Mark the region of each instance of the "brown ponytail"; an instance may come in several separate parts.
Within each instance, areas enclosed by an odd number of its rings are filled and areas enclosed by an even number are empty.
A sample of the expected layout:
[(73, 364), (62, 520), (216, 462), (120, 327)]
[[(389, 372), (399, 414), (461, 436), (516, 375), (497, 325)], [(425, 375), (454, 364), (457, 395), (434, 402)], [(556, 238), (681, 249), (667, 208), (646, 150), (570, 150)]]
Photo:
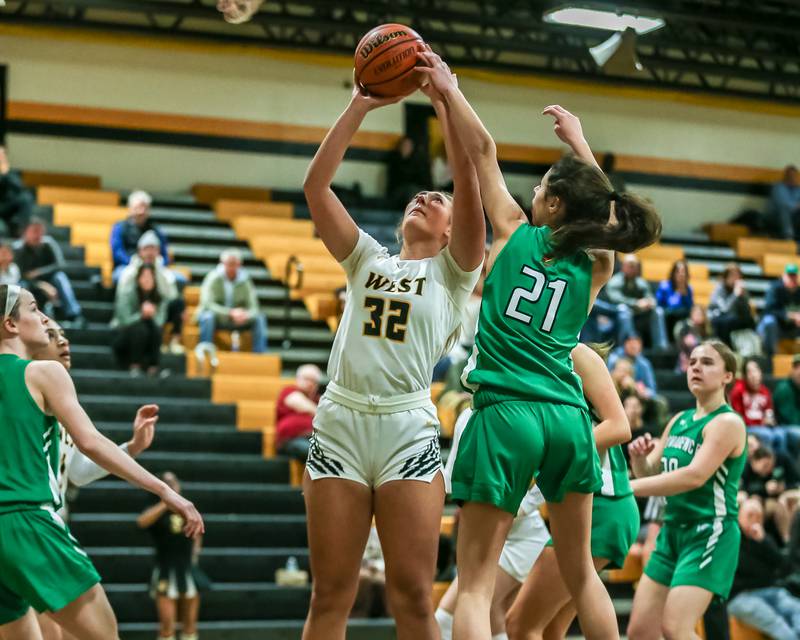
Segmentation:
[[(612, 250), (630, 253), (654, 243), (661, 236), (661, 220), (652, 204), (633, 194), (617, 194), (606, 176), (596, 167), (571, 155), (566, 155), (549, 170), (546, 195), (560, 198), (564, 206), (563, 222), (552, 233), (553, 253), (554, 258), (569, 256), (581, 250), (594, 249)], [(612, 205), (616, 222), (610, 223)]]

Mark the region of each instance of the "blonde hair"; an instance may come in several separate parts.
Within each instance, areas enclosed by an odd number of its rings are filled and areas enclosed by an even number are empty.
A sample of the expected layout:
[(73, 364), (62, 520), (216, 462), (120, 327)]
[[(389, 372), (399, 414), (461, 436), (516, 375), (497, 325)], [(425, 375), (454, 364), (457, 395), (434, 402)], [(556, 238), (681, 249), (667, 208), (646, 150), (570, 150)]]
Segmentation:
[[(395, 229), (395, 237), (398, 244), (401, 249), (404, 241), (403, 232), (403, 226), (405, 219), (405, 215), (403, 215), (400, 220)], [(436, 193), (442, 195), (448, 203), (452, 206), (454, 200), (453, 195), (448, 192), (444, 191), (428, 191), (424, 193)]]

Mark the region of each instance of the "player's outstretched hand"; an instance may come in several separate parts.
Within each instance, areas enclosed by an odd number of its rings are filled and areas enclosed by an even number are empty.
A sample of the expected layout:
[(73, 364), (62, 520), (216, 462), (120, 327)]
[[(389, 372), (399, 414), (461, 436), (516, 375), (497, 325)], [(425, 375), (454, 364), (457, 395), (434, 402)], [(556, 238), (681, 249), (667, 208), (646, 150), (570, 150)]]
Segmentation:
[(204, 523), (202, 517), (193, 504), (189, 501), (173, 490), (167, 487), (165, 494), (162, 496), (162, 500), (170, 511), (174, 512), (182, 516), (185, 522), (183, 531), (186, 536), (191, 538), (204, 533)]
[(629, 454), (633, 457), (645, 457), (651, 453), (655, 448), (656, 444), (652, 437), (648, 432), (643, 435), (638, 437), (628, 444), (628, 448)]
[(128, 451), (131, 456), (135, 457), (150, 447), (154, 438), (155, 426), (159, 418), (158, 414), (159, 408), (157, 404), (148, 404), (140, 407), (137, 412), (133, 425), (133, 435), (131, 439), (128, 443)]
[(554, 117), (554, 131), (558, 138), (572, 147), (584, 140), (584, 136), (579, 118), (568, 111), (559, 105), (550, 105), (543, 110), (542, 114)]
[(451, 71), (448, 65), (444, 62), (440, 56), (433, 51), (429, 45), (425, 45), (425, 49), (417, 53), (419, 63), (416, 68), (416, 70), (426, 75), (432, 90), (444, 95), (447, 90), (458, 87), (456, 76)]
[(409, 94), (391, 97), (381, 97), (370, 94), (359, 82), (355, 76), (354, 70), (353, 81), (353, 89), (351, 99), (352, 105), (368, 111), (400, 102)]

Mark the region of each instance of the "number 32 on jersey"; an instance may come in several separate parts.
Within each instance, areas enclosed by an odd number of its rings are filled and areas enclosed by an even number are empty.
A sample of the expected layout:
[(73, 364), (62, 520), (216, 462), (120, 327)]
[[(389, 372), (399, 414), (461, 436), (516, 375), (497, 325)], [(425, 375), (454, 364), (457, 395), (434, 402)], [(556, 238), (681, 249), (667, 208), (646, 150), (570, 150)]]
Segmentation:
[(520, 273), (531, 278), (533, 282), (530, 288), (517, 287), (513, 290), (504, 315), (528, 325), (533, 321), (532, 316), (520, 310), (520, 303), (524, 301), (531, 303), (536, 303), (540, 301), (545, 289), (550, 289), (552, 293), (540, 329), (546, 333), (551, 333), (568, 281), (561, 279), (556, 279), (548, 282), (544, 274), (524, 264)]

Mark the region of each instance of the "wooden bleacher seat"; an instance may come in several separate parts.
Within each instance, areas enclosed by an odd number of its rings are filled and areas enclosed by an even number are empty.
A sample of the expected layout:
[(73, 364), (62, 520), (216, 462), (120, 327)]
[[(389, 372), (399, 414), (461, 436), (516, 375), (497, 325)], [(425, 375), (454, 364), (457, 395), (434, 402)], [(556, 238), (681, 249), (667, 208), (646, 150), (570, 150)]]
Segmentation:
[(695, 303), (707, 306), (711, 296), (718, 283), (716, 281), (705, 279), (691, 279), (690, 284), (692, 288), (694, 301)]
[(236, 403), (237, 407), (237, 428), (241, 430), (262, 430), (266, 428), (274, 428), (275, 422), (275, 400), (242, 400)]
[(271, 200), (271, 190), (257, 187), (249, 187), (203, 183), (197, 183), (191, 186), (191, 193), (197, 202), (208, 206), (212, 206), (218, 201), (223, 199), (232, 200), (238, 200), (261, 201), (266, 202)]
[[(217, 356), (219, 364), (214, 373), (225, 375), (267, 376), (279, 377), (281, 373), (281, 357), (275, 354), (257, 354), (251, 353), (218, 351)], [(197, 361), (193, 353), (186, 353), (187, 362), (187, 377), (207, 377), (211, 372), (207, 370), (198, 370)]]
[(634, 556), (629, 553), (626, 557), (623, 567), (619, 569), (613, 569), (608, 572), (608, 580), (612, 583), (634, 583), (640, 579), (643, 571), (641, 556), (637, 555)]
[(792, 367), (792, 362), (793, 354), (778, 354), (773, 357), (773, 376), (776, 378), (785, 378), (790, 374)]
[(282, 389), (294, 383), (294, 378), (284, 378), (273, 376), (262, 376), (228, 375), (214, 374), (212, 378), (212, 401), (216, 403), (226, 403), (244, 400), (267, 400), (274, 401)]
[(749, 236), (750, 230), (746, 226), (738, 224), (722, 223), (712, 223), (703, 226), (703, 230), (707, 233), (710, 240), (716, 243), (726, 243), (734, 248), (739, 238)]
[(442, 516), (440, 527), (440, 533), (441, 535), (449, 537), (453, 535), (454, 528), (455, 524), (455, 516), (446, 514)]
[(299, 261), (303, 268), (304, 272), (312, 273), (339, 274), (344, 272), (340, 264), (332, 256), (321, 254), (291, 253), (271, 253), (265, 260), (273, 278), (279, 279), (283, 279), (286, 269), (286, 264), (291, 257), (295, 257)]
[(444, 595), (447, 591), (451, 583), (444, 581), (438, 581), (433, 583), (432, 590), (432, 603), (435, 610)]
[(184, 290), (184, 297), (187, 307), (195, 307), (199, 304), (200, 294), (201, 288), (198, 286), (187, 286)]
[(641, 260), (650, 259), (664, 260), (671, 263), (684, 258), (684, 252), (682, 246), (655, 244), (641, 250), (636, 253), (637, 257)]
[(54, 205), (54, 211), (53, 218), (54, 224), (61, 226), (70, 226), (77, 223), (104, 224), (110, 226), (126, 218), (129, 213), (125, 207), (102, 205), (62, 203)]
[(793, 256), (797, 254), (797, 247), (794, 241), (752, 237), (742, 237), (737, 240), (736, 245), (736, 254), (741, 258), (760, 261), (765, 254), (780, 254)]
[(764, 275), (775, 277), (779, 277), (783, 274), (785, 269), (788, 264), (794, 264), (800, 267), (800, 257), (795, 255), (768, 253), (761, 257), (761, 264)]
[[(342, 287), (346, 286), (346, 276), (343, 271), (341, 274), (322, 274), (308, 273), (304, 272), (301, 287), (291, 289), (292, 299), (302, 299), (309, 294), (318, 293), (325, 293), (332, 292)], [(297, 283), (292, 282), (292, 287)]]
[(221, 199), (216, 201), (213, 208), (216, 215), (221, 221), (231, 222), (241, 216), (254, 217), (260, 217), (268, 219), (293, 219), (294, 211), (293, 203), (277, 202)]
[[(659, 282), (668, 278), (674, 262), (669, 260), (648, 258), (642, 258), (641, 273), (643, 278), (652, 282)], [(708, 280), (709, 276), (708, 266), (701, 263), (693, 262), (689, 264), (689, 272), (690, 280), (693, 284), (695, 280)]]
[(243, 239), (264, 235), (276, 234), (310, 238), (314, 236), (314, 224), (309, 220), (281, 219), (273, 219), (257, 216), (239, 216), (234, 219), (231, 225), (239, 237)]
[(320, 293), (307, 295), (302, 298), (313, 320), (325, 320), (332, 316), (337, 316), (339, 312), (339, 303), (337, 297), (334, 293)]
[(730, 640), (768, 640), (768, 637), (756, 629), (742, 622), (733, 616), (729, 616), (729, 624)]
[(53, 205), (61, 203), (84, 204), (115, 206), (119, 205), (120, 199), (119, 193), (110, 191), (104, 191), (88, 189), (81, 189), (66, 187), (58, 187), (42, 186), (37, 191), (37, 203), (40, 205)]
[(302, 486), (303, 477), (305, 472), (305, 464), (297, 460), (293, 459), (289, 461), (290, 481), (290, 485), (294, 487), (298, 487)]
[(276, 455), (275, 444), (276, 433), (274, 427), (266, 427), (262, 429), (262, 457), (267, 458), (272, 458)]
[[(220, 352), (232, 352), (232, 331), (225, 329), (216, 329), (214, 336), (214, 343)], [(188, 349), (194, 349), (199, 342), (199, 328), (197, 324), (189, 324), (184, 327), (183, 336), (183, 345)], [(252, 350), (252, 333), (249, 331), (243, 331), (240, 335), (240, 352), (250, 353)], [(193, 318), (195, 309), (187, 305), (187, 314), (189, 318)]]
[(23, 170), (21, 173), (22, 181), (29, 187), (35, 187), (50, 186), (97, 190), (101, 189), (101, 180), (99, 176), (84, 174), (76, 174), (55, 172), (39, 171), (31, 171)]
[(299, 253), (308, 254), (314, 256), (330, 256), (322, 241), (316, 238), (300, 238), (275, 234), (252, 237), (248, 239), (251, 248), (254, 254), (261, 259), (265, 260), (273, 253), (286, 253), (287, 247), (291, 247)]
[(71, 225), (70, 230), (70, 240), (71, 244), (82, 245), (105, 242), (110, 244), (110, 235), (112, 227), (111, 225), (100, 223), (91, 223), (79, 222)]

